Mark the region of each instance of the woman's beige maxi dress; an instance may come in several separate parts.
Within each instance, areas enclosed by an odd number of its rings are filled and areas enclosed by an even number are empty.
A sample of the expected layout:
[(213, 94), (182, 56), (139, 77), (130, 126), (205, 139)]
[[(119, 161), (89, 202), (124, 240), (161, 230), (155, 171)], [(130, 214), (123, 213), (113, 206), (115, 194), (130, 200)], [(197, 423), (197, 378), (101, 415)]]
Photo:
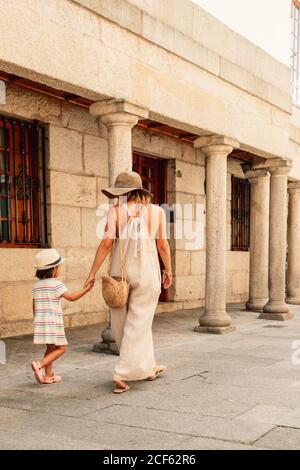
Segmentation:
[[(161, 275), (155, 237), (150, 238), (147, 221), (145, 217), (147, 209), (144, 205), (144, 214), (134, 218), (130, 217), (121, 232), (120, 239), (115, 240), (112, 257), (110, 274), (120, 276), (120, 242), (125, 254), (125, 262), (127, 278), (130, 283), (130, 293), (126, 307), (116, 309), (110, 308), (112, 331), (120, 352), (119, 360), (115, 370), (114, 378), (129, 381), (142, 380), (152, 375), (156, 365), (153, 348), (152, 323), (161, 290)], [(151, 212), (156, 216), (161, 209), (155, 205), (151, 205)], [(153, 220), (158, 220), (158, 217), (153, 217)]]

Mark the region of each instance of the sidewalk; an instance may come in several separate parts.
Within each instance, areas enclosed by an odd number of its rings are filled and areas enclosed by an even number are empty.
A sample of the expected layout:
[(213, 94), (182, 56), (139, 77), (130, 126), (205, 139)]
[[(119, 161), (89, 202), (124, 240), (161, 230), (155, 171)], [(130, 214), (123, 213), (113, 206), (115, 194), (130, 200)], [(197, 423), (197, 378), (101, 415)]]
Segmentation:
[(132, 389), (121, 395), (113, 395), (111, 379), (116, 357), (93, 353), (90, 348), (98, 340), (101, 332), (98, 326), (68, 330), (69, 348), (64, 358), (57, 362), (56, 372), (63, 376), (63, 383), (42, 386), (35, 383), (30, 368), (30, 362), (41, 354), (42, 348), (33, 345), (31, 336), (5, 340), (8, 356), (6, 365), (0, 365), (0, 449), (225, 449), (300, 448), (300, 365), (292, 365), (292, 341), (300, 339), (300, 307), (290, 307), (296, 318), (287, 322), (257, 320), (257, 314), (244, 311), (242, 306), (229, 306), (228, 310), (238, 331), (229, 335), (219, 336), (195, 333), (192, 328), (198, 323), (199, 310), (180, 311), (156, 316), (154, 324), (154, 338), (157, 361), (168, 366), (167, 374), (152, 382), (132, 383)]

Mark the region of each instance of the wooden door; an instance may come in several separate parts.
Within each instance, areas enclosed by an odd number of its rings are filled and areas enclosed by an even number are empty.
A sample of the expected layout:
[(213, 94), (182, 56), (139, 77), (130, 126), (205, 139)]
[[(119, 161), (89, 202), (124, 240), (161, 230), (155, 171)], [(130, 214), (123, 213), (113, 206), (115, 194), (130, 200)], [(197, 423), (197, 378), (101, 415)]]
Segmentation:
[[(153, 194), (152, 203), (155, 204), (159, 204), (166, 203), (166, 159), (161, 159), (138, 153), (133, 153), (133, 171), (139, 173), (142, 178), (143, 186)], [(160, 296), (159, 301), (163, 302), (167, 301), (167, 291), (162, 288), (162, 291)], [(160, 260), (161, 269), (163, 267), (161, 259)]]

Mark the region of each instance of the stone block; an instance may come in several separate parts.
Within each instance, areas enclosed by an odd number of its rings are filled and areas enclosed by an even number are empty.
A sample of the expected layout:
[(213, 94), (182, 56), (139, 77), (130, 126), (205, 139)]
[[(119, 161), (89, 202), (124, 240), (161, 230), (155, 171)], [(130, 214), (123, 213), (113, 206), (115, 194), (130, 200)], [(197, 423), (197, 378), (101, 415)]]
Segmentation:
[(193, 145), (188, 143), (182, 142), (182, 160), (191, 163), (196, 163), (196, 150), (193, 146)]
[(171, 137), (142, 130), (138, 127), (134, 127), (132, 134), (132, 144), (134, 149), (139, 151), (146, 152), (152, 155), (162, 157), (170, 158), (181, 159), (182, 155), (182, 147), (181, 142)]
[(36, 255), (41, 249), (31, 249), (9, 248), (1, 248), (1, 261), (0, 278), (0, 282), (30, 281), (34, 279), (35, 270), (33, 266), (34, 266), (36, 259)]
[(176, 276), (175, 283), (175, 301), (191, 300), (202, 299), (205, 297), (205, 279), (204, 275), (194, 276), (182, 276), (178, 275), (180, 276)]
[(176, 220), (181, 219), (186, 219), (193, 220), (195, 209), (194, 211), (195, 202), (194, 195), (178, 191), (178, 192), (175, 193), (176, 202), (175, 204)]
[[(68, 316), (69, 320), (69, 327), (72, 328), (81, 326), (92, 325), (99, 325), (105, 323), (107, 320), (107, 313), (104, 311), (98, 311), (94, 312), (81, 312), (72, 314)], [(99, 332), (99, 338), (100, 336), (100, 330)]]
[(191, 253), (188, 251), (179, 251), (179, 250), (175, 252), (175, 266), (176, 274), (177, 274), (181, 276), (187, 276), (190, 274), (191, 266), (190, 257), (191, 259)]
[(102, 238), (98, 238), (97, 232), (98, 224), (99, 222), (101, 225), (101, 221), (97, 213), (96, 209), (83, 208), (81, 211), (82, 236), (82, 247), (92, 247), (96, 248), (99, 244)]
[(83, 169), (82, 152), (82, 136), (77, 132), (64, 128), (51, 125), (49, 131), (49, 144), (50, 150), (49, 165), (50, 169), (59, 170), (74, 173), (82, 173)]
[(83, 133), (86, 133), (98, 136), (99, 134), (98, 120), (90, 114), (88, 109), (84, 109), (70, 104), (62, 103), (62, 125), (67, 128), (76, 130)]
[(249, 270), (250, 253), (248, 252), (236, 251), (228, 251), (226, 255), (226, 270), (234, 272), (235, 271), (243, 271), (248, 272)]
[(94, 288), (85, 296), (84, 297), (84, 311), (87, 312), (94, 312), (99, 314), (99, 313), (108, 311), (108, 308), (105, 303), (102, 296), (102, 282), (100, 276), (99, 277), (95, 283)]
[(181, 219), (177, 219), (175, 225), (174, 230), (175, 242), (177, 250), (203, 250), (205, 246), (205, 229), (204, 225), (201, 220)]
[(102, 204), (106, 205), (109, 203), (109, 199), (103, 194), (101, 190), (108, 187), (109, 186), (109, 182), (108, 178), (101, 177), (97, 177), (96, 185), (97, 187), (97, 207)]
[(195, 149), (196, 161), (197, 164), (201, 166), (205, 167), (206, 163), (206, 158), (204, 154), (198, 149)]
[(80, 208), (63, 206), (53, 204), (51, 207), (51, 237), (53, 246), (72, 247), (81, 245), (81, 217)]
[(108, 145), (107, 141), (99, 137), (88, 135), (84, 135), (84, 170), (86, 174), (98, 176), (108, 177)]
[(203, 167), (197, 165), (193, 165), (182, 161), (176, 161), (176, 187), (177, 191), (186, 192), (194, 194), (204, 194), (204, 189), (205, 171)]
[(96, 178), (89, 176), (81, 176), (52, 171), (50, 175), (51, 198), (52, 204), (63, 204), (78, 207), (96, 207)]
[(89, 248), (71, 248), (66, 250), (66, 255), (67, 259), (66, 266), (66, 282), (72, 280), (84, 280), (87, 278), (95, 256), (95, 249)]
[(194, 275), (205, 275), (206, 269), (206, 255), (205, 251), (192, 251), (191, 254), (191, 274)]
[(12, 114), (21, 118), (30, 119), (36, 119), (40, 121), (52, 123), (59, 125), (61, 124), (61, 103), (55, 99), (32, 91), (23, 89), (9, 84), (6, 88), (6, 104), (0, 105), (0, 109), (9, 114)]
[[(82, 297), (76, 301), (72, 302), (69, 301), (65, 299), (62, 299), (62, 303), (63, 311), (64, 315), (68, 316), (70, 314), (83, 312), (84, 308), (83, 297)], [(84, 284), (83, 280), (69, 280), (65, 281), (67, 287), (70, 293), (74, 293), (82, 289)], [(65, 327), (67, 327), (72, 326), (69, 324), (69, 320), (68, 319), (65, 323)]]
[(2, 307), (3, 320), (8, 322), (29, 319), (33, 319), (32, 300), (32, 283), (25, 283), (23, 284), (15, 283), (12, 285), (3, 286), (1, 289)]
[(232, 285), (231, 290), (234, 296), (235, 294), (240, 295), (238, 294), (244, 295), (247, 297), (249, 290), (249, 274), (246, 272), (233, 272), (232, 275), (231, 279)]
[(159, 45), (166, 49), (173, 50), (174, 46), (174, 29), (166, 24), (151, 16), (146, 13), (144, 13), (142, 17), (142, 25), (143, 35), (146, 39)]

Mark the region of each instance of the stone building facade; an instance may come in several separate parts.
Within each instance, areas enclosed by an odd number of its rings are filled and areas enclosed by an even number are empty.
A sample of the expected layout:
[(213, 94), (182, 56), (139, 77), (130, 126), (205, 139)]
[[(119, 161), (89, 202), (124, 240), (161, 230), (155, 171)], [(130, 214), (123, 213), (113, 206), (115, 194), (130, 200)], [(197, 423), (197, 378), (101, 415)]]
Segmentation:
[[(288, 301), (300, 302), (300, 260), (297, 250), (300, 234), (300, 109), (292, 106), (290, 92), (290, 70), (263, 51), (232, 31), (189, 0), (181, 0), (181, 5), (175, 8), (171, 0), (41, 0), (5, 2), (0, 0), (2, 15), (0, 19), (1, 48), (0, 53), (0, 115), (5, 129), (14, 119), (43, 126), (45, 167), (43, 182), (45, 186), (47, 230), (46, 246), (55, 246), (66, 259), (62, 275), (70, 290), (78, 289), (86, 278), (99, 240), (95, 231), (100, 218), (99, 205), (107, 202), (100, 189), (113, 183), (117, 172), (132, 168), (132, 155), (149, 165), (158, 160), (164, 165), (165, 180), (159, 172), (153, 184), (165, 186), (164, 199), (159, 203), (192, 205), (189, 213), (175, 212), (175, 221), (186, 220), (201, 233), (201, 242), (192, 247), (186, 238), (170, 238), (175, 285), (158, 306), (158, 312), (206, 306), (198, 330), (219, 333), (233, 330), (226, 312), (225, 302), (244, 302), (262, 317), (282, 320), (289, 318), (285, 295), (285, 261), (288, 239)], [(3, 238), (0, 244), (0, 337), (32, 333), (31, 287), (34, 276), (33, 266), (36, 253), (43, 244), (18, 243)], [(67, 327), (105, 322), (108, 312), (101, 296), (101, 274), (107, 269), (105, 264), (100, 270), (95, 289), (77, 302), (65, 304), (65, 323)], [(237, 191), (249, 191), (249, 213), (239, 212)], [(237, 235), (240, 245), (233, 246), (234, 234), (237, 230), (250, 231), (250, 242)], [(1, 181), (4, 200), (14, 182), (2, 175)], [(4, 160), (11, 151), (7, 143), (0, 148)], [(2, 223), (8, 223), (2, 206)], [(7, 174), (8, 168), (3, 164), (0, 173)], [(286, 212), (289, 193), (289, 218)], [(174, 236), (174, 220), (170, 230)]]

